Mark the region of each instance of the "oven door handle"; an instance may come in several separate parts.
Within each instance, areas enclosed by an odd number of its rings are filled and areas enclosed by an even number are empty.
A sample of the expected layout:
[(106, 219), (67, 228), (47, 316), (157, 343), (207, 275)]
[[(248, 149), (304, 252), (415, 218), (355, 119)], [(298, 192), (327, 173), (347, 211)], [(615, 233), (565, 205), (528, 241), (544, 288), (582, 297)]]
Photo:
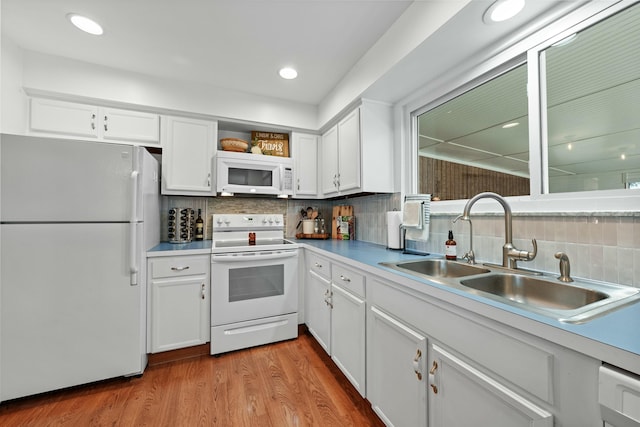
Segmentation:
[(212, 263), (221, 262), (219, 263), (228, 262), (242, 262), (252, 260), (266, 260), (283, 259), (297, 256), (297, 250), (279, 251), (251, 252), (228, 254), (212, 254)]

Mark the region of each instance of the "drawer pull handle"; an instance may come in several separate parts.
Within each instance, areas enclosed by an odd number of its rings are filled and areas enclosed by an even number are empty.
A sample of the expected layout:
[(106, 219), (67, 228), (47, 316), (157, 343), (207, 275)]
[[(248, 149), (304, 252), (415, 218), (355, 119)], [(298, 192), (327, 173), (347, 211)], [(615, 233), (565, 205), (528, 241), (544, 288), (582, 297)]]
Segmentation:
[(322, 264), (317, 263), (319, 262), (315, 262), (315, 267), (320, 268), (322, 268), (323, 267)]
[(183, 266), (181, 267), (171, 267), (171, 270), (174, 271), (183, 271), (189, 269), (189, 266)]
[(201, 296), (202, 300), (205, 300), (206, 296), (206, 290), (204, 282), (201, 287)]
[(351, 282), (350, 278), (346, 277), (345, 276), (341, 274), (340, 276), (341, 280), (345, 281), (346, 282)]

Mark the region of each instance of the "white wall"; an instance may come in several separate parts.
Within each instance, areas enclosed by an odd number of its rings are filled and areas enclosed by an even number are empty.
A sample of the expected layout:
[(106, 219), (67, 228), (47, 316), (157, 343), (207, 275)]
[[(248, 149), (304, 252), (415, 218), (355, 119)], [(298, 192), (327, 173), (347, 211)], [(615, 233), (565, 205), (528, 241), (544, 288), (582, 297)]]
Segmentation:
[(9, 39), (2, 37), (1, 49), (0, 85), (2, 97), (1, 98), (0, 132), (5, 133), (24, 133), (26, 126), (27, 103), (22, 88), (22, 50)]
[(362, 97), (365, 91), (388, 72), (395, 65), (429, 37), (471, 1), (469, 0), (451, 0), (438, 2), (415, 1), (392, 26), (347, 74), (319, 105), (318, 120), (319, 127), (323, 127), (331, 120), (354, 101)]
[(61, 94), (70, 95), (80, 100), (104, 100), (119, 104), (157, 109), (168, 112), (174, 111), (246, 121), (266, 123), (287, 128), (309, 130), (317, 129), (317, 107), (310, 105), (262, 97), (246, 93), (215, 87), (210, 87), (177, 80), (170, 80), (124, 71), (30, 51), (23, 51), (23, 85), (27, 90), (37, 93)]

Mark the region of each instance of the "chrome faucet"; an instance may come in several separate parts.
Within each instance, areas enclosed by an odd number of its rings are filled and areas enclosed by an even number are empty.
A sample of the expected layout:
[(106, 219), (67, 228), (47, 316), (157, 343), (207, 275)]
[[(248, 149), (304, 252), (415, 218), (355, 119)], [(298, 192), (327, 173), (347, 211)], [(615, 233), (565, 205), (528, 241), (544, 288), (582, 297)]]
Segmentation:
[[(533, 252), (521, 250), (514, 247), (512, 241), (512, 217), (511, 208), (503, 197), (493, 192), (482, 192), (469, 199), (464, 208), (462, 215), (455, 219), (470, 221), (470, 211), (472, 206), (479, 200), (485, 198), (491, 198), (499, 202), (502, 206), (504, 210), (505, 224), (505, 243), (503, 246), (503, 252), (502, 267), (513, 269), (517, 269), (517, 261), (531, 261), (537, 256), (537, 244), (536, 239), (532, 239), (533, 248)], [(472, 245), (469, 253), (473, 254), (473, 249)]]

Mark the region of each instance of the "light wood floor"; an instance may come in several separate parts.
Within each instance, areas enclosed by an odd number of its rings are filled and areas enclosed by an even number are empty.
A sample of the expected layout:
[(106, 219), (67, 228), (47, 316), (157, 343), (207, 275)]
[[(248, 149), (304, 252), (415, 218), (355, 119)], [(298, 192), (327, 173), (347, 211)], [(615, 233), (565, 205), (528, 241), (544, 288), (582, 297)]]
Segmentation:
[(202, 356), (150, 366), (140, 378), (122, 378), (11, 401), (0, 404), (0, 425), (4, 427), (17, 426), (253, 426), (261, 427), (310, 426), (383, 426), (372, 411), (368, 402), (360, 396), (308, 333), (302, 332), (298, 339), (224, 354), (219, 357)]

